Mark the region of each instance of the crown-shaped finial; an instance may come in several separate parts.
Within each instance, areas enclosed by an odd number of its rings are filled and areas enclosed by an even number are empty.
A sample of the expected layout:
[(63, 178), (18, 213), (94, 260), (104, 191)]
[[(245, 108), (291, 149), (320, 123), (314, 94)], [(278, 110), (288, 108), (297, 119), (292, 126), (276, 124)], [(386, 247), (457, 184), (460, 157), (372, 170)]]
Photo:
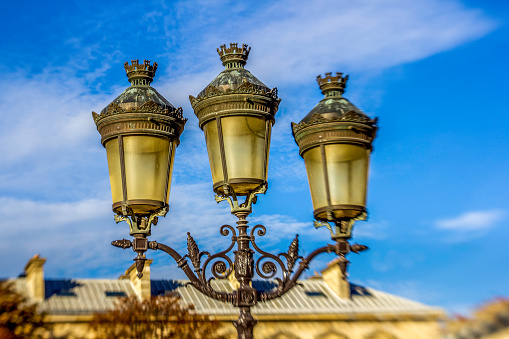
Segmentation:
[(148, 86), (152, 82), (156, 72), (158, 65), (155, 61), (152, 66), (150, 63), (150, 60), (145, 60), (141, 65), (138, 59), (135, 60), (131, 60), (131, 65), (128, 64), (128, 62), (125, 62), (124, 67), (126, 71), (126, 74), (132, 86)]
[(342, 73), (336, 71), (336, 76), (332, 76), (332, 72), (327, 72), (329, 73), (325, 73), (325, 77), (323, 79), (320, 74), (317, 77), (317, 81), (322, 92), (326, 96), (331, 96), (343, 93), (346, 86), (346, 83), (348, 79), (348, 74), (344, 78)]
[(249, 53), (251, 49), (247, 44), (243, 44), (241, 48), (238, 47), (238, 43), (230, 43), (230, 47), (226, 49), (226, 45), (221, 45), (217, 50), (223, 64), (227, 68), (243, 68), (247, 61)]

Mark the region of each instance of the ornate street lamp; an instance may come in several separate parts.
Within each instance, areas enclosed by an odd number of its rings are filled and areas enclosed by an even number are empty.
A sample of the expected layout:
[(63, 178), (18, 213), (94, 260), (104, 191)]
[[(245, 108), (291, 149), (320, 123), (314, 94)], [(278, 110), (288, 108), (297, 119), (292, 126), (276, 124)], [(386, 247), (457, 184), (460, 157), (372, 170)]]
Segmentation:
[[(312, 195), (315, 218), (321, 222), (334, 222), (336, 233), (329, 224), (335, 243), (318, 248), (305, 258), (299, 255), (298, 235), (292, 242), (287, 252), (274, 255), (259, 249), (255, 235), (264, 236), (267, 229), (262, 225), (255, 225), (248, 234), (247, 216), (251, 213), (257, 194), (266, 193), (268, 160), (271, 130), (280, 101), (276, 88), (271, 90), (244, 68), (250, 51), (247, 45), (221, 46), (218, 52), (225, 68), (197, 97), (190, 96), (190, 100), (205, 136), (216, 201), (229, 200), (232, 214), (238, 217), (236, 229), (228, 224), (220, 227), (220, 235), (227, 236), (231, 234), (231, 242), (227, 249), (213, 255), (201, 251), (189, 232), (187, 242), (188, 253), (183, 257), (169, 246), (147, 240), (151, 226), (157, 222), (157, 217), (166, 215), (174, 152), (185, 122), (180, 108), (176, 109), (149, 85), (154, 75), (157, 64), (151, 66), (149, 61), (140, 66), (137, 61), (125, 66), (131, 86), (99, 114), (93, 114), (107, 152), (116, 221), (126, 220), (129, 224), (133, 241), (125, 239), (111, 242), (114, 246), (133, 249), (139, 255), (135, 258), (139, 278), (142, 274), (147, 249), (164, 251), (174, 259), (196, 289), (209, 297), (232, 304), (240, 309), (239, 318), (234, 322), (239, 338), (252, 339), (256, 321), (251, 314), (251, 308), (259, 302), (265, 302), (280, 297), (290, 290), (315, 256), (322, 253), (334, 253), (341, 258), (340, 266), (345, 274), (347, 264), (346, 253), (364, 251), (365, 246), (348, 244), (352, 222), (364, 216), (369, 155), (375, 131), (375, 120), (371, 120), (341, 96), (347, 79), (338, 74), (335, 78), (329, 74), (318, 81), (326, 97), (298, 124), (293, 124), (293, 132), (306, 164)], [(215, 290), (211, 284), (212, 279), (226, 279), (233, 273), (240, 286), (230, 293)], [(277, 285), (272, 291), (260, 291), (250, 286), (255, 272), (260, 278), (273, 280)], [(233, 262), (227, 254), (236, 246)], [(255, 262), (253, 255), (256, 250), (260, 254)], [(247, 197), (241, 204), (237, 197)], [(186, 257), (190, 259), (193, 269), (188, 265)]]
[(157, 69), (157, 63), (151, 64), (146, 59), (142, 65), (134, 59), (130, 65), (126, 62), (124, 66), (131, 85), (98, 114), (93, 112), (93, 117), (101, 137), (101, 143), (106, 148), (113, 204), (112, 208), (117, 215), (114, 219), (118, 222), (124, 220), (130, 225), (130, 235), (134, 236), (137, 243), (138, 256), (135, 260), (141, 274), (145, 260), (143, 248), (147, 249), (148, 244), (146, 237), (151, 234), (151, 224), (157, 224), (157, 217), (167, 215), (174, 155), (186, 121), (183, 117), (181, 108), (176, 108), (153, 88), (150, 85)]
[[(325, 97), (297, 124), (292, 122), (293, 135), (299, 147), (300, 154), (304, 159), (308, 176), (315, 218), (323, 223), (315, 222), (315, 227), (326, 226), (330, 229), (333, 239), (344, 238), (350, 238), (353, 224), (355, 220), (366, 220), (366, 199), (369, 164), (369, 158), (376, 131), (376, 119), (371, 119), (355, 106), (342, 96), (349, 76), (342, 77), (342, 73), (336, 73), (336, 77), (327, 72), (325, 77), (318, 76), (317, 81)], [(332, 228), (327, 222), (334, 222), (334, 231)]]
[[(190, 96), (191, 104), (199, 121), (200, 128), (204, 131), (212, 176), (214, 192), (218, 194), (216, 201), (228, 199), (232, 207), (232, 214), (251, 212), (251, 206), (256, 194), (265, 193), (267, 186), (267, 173), (271, 130), (280, 101), (277, 97), (277, 89), (270, 89), (244, 68), (250, 51), (247, 45), (240, 47), (236, 44), (231, 44), (228, 49), (224, 44), (217, 50), (225, 69), (196, 97)], [(246, 203), (241, 207), (236, 196), (246, 196)]]

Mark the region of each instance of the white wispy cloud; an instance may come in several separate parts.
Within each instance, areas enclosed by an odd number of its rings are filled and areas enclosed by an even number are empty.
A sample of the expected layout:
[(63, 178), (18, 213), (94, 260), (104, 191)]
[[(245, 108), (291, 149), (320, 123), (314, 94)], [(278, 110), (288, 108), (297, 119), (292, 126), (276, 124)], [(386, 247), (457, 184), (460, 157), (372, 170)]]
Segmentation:
[(16, 276), (22, 269), (26, 260), (38, 252), (44, 257), (51, 257), (52, 264), (47, 275), (51, 277), (59, 276), (59, 272), (72, 272), (73, 276), (89, 276), (102, 267), (106, 267), (103, 263), (119, 264), (123, 258), (111, 256), (109, 242), (120, 237), (120, 227), (114, 227), (114, 222), (110, 222), (113, 227), (104, 227), (110, 219), (109, 201), (90, 199), (62, 202), (38, 201), (26, 199), (19, 199), (3, 197), (0, 201), (0, 212), (2, 216), (2, 245), (0, 249), (0, 255), (10, 260), (4, 260), (2, 264), (2, 276)]
[[(213, 50), (221, 44), (230, 42), (249, 43), (253, 48), (248, 67), (257, 70), (256, 74), (268, 84), (306, 83), (322, 72), (339, 70), (358, 71), (381, 69), (422, 59), (483, 36), (496, 28), (497, 23), (478, 10), (468, 8), (456, 1), (438, 1), (412, 2), (401, 0), (367, 1), (307, 1), (284, 0), (260, 6), (247, 12), (240, 6), (231, 6), (229, 2), (219, 6), (199, 6), (195, 3), (185, 8), (198, 17), (204, 16), (204, 20), (185, 24), (180, 30), (189, 34), (192, 43), (185, 43), (186, 57), (180, 61), (194, 66), (198, 64), (213, 65)], [(201, 43), (196, 45), (196, 33), (201, 33), (199, 39)], [(167, 34), (173, 35), (177, 32), (172, 28)], [(191, 67), (194, 74), (198, 71), (195, 67)]]
[[(165, 10), (148, 12), (142, 19), (151, 39), (167, 47), (157, 51), (162, 59), (157, 61), (161, 64), (167, 63), (168, 74), (158, 73), (154, 86), (175, 105), (184, 107), (185, 115), (190, 118), (177, 152), (170, 212), (154, 229), (152, 238), (173, 246), (183, 254), (186, 250), (186, 232), (191, 229), (202, 250), (220, 250), (230, 240), (217, 234), (221, 224), (235, 224), (226, 202), (217, 205), (213, 198), (204, 140), (188, 101), (188, 94), (196, 95), (223, 69), (215, 50), (220, 44), (232, 42), (247, 43), (253, 47), (247, 68), (269, 86), (286, 86), (282, 110), (273, 135), (273, 149), (270, 165), (271, 176), (284, 183), (280, 186), (292, 189), (294, 184), (283, 181), (298, 178), (306, 185), (305, 172), (288, 127), (290, 121), (297, 121), (309, 111), (309, 97), (294, 94), (293, 87), (313, 81), (317, 73), (340, 70), (370, 72), (421, 59), (483, 36), (495, 28), (497, 24), (481, 12), (467, 8), (455, 1), (410, 2), (405, 0), (314, 2), (284, 0), (254, 8), (237, 2), (186, 1), (167, 4)], [(111, 85), (106, 77), (114, 68), (123, 73), (122, 65), (117, 63), (127, 51), (120, 51), (122, 31), (100, 27), (105, 24), (116, 25), (107, 12), (108, 20), (93, 22), (94, 29), (83, 29), (65, 43), (74, 51), (63, 57), (68, 63), (57, 68), (48, 66), (40, 74), (5, 73), (1, 84), (0, 114), (5, 128), (0, 135), (0, 150), (3, 165), (0, 170), (0, 208), (3, 237), (0, 256), (13, 258), (1, 266), (4, 274), (12, 276), (24, 265), (24, 261), (37, 252), (51, 259), (50, 273), (70, 276), (95, 274), (97, 267), (124, 267), (133, 254), (109, 246), (109, 241), (128, 236), (126, 224), (115, 225), (112, 218), (105, 152), (99, 142), (100, 138), (91, 117), (91, 110), (99, 111), (127, 86), (127, 82)], [(305, 241), (329, 237), (325, 232), (315, 232), (311, 224), (285, 215), (262, 215), (252, 220), (251, 224), (262, 223), (278, 231), (267, 235), (267, 239), (283, 238), (288, 244), (295, 232), (306, 235)], [(437, 221), (438, 228), (459, 228), (459, 221)], [(365, 223), (359, 223), (358, 233), (368, 238), (371, 232)], [(502, 217), (493, 216), (483, 224), (493, 224)], [(108, 91), (97, 90), (108, 82)], [(131, 54), (125, 59), (146, 57)], [(291, 164), (298, 159), (300, 165)]]
[(477, 211), (472, 211), (466, 212), (456, 217), (437, 220), (434, 225), (441, 229), (464, 231), (481, 230), (492, 228), (506, 216), (506, 211), (501, 209), (489, 209), (491, 210)]
[(6, 76), (6, 81), (0, 84), (0, 89), (5, 95), (0, 102), (0, 111), (5, 124), (10, 126), (0, 134), (0, 152), (6, 161), (13, 162), (39, 152), (50, 153), (55, 150), (69, 149), (77, 145), (84, 146), (82, 141), (96, 133), (91, 115), (92, 107), (101, 106), (107, 100), (104, 94), (91, 94), (88, 87), (83, 84), (80, 79), (67, 75), (65, 70), (48, 68), (44, 73), (30, 77), (22, 73), (10, 74)]

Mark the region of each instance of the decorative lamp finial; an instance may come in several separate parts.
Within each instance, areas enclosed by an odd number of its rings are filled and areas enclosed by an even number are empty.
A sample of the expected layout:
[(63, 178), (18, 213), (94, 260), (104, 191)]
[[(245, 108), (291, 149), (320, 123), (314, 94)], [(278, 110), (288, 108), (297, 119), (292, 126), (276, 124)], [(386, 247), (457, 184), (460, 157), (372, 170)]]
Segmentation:
[(341, 95), (344, 91), (349, 76), (342, 77), (343, 73), (336, 72), (336, 76), (332, 76), (332, 72), (327, 72), (329, 73), (325, 73), (325, 77), (323, 79), (320, 74), (317, 77), (317, 81), (322, 92), (326, 96), (332, 96)]
[(247, 61), (249, 53), (251, 49), (247, 44), (243, 44), (242, 48), (238, 47), (238, 43), (230, 43), (230, 47), (226, 49), (226, 45), (221, 45), (217, 50), (223, 64), (227, 68), (243, 68)]
[(152, 66), (149, 60), (145, 60), (141, 65), (138, 59), (134, 60), (131, 60), (131, 65), (127, 62), (125, 62), (124, 67), (126, 71), (126, 74), (132, 86), (149, 86), (153, 79), (158, 66), (158, 65), (155, 61)]

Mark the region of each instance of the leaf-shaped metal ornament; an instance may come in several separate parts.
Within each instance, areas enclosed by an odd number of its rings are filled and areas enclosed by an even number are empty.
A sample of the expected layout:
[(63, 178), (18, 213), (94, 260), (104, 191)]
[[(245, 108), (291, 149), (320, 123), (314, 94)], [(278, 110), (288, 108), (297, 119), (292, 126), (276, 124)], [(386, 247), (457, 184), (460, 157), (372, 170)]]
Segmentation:
[(287, 258), (288, 264), (288, 271), (292, 271), (296, 261), (299, 257), (298, 255), (299, 245), (298, 236), (297, 234), (295, 238), (289, 246)]
[(120, 247), (124, 249), (128, 248), (132, 246), (132, 242), (131, 241), (126, 239), (121, 239), (123, 240), (116, 240), (111, 243), (113, 246)]
[(368, 249), (368, 247), (364, 245), (359, 244), (355, 244), (350, 246), (350, 250), (355, 253), (359, 253), (360, 252)]
[(198, 246), (188, 231), (187, 236), (188, 234), (187, 244), (188, 252), (188, 256), (191, 260), (193, 265), (196, 270), (200, 269), (200, 254)]
[(145, 264), (146, 259), (144, 256), (138, 255), (138, 257), (134, 259), (136, 268), (137, 270), (137, 276), (140, 280), (143, 276), (143, 272)]

